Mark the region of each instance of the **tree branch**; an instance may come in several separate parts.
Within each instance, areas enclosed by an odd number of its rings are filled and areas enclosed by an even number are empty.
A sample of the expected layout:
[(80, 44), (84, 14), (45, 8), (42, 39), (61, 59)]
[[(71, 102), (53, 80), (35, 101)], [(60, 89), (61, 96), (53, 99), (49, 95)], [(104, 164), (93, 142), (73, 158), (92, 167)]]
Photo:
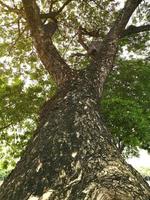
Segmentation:
[(97, 44), (99, 47), (93, 56), (94, 56), (95, 60), (94, 61), (95, 69), (95, 74), (92, 78), (95, 83), (99, 97), (102, 95), (103, 88), (104, 82), (105, 84), (106, 79), (110, 72), (113, 67), (118, 48), (118, 44), (119, 40), (121, 37), (130, 18), (137, 7), (142, 1), (143, 0), (127, 0), (123, 9), (120, 11), (116, 20), (113, 24), (112, 27), (108, 33), (105, 37), (103, 41), (104, 42), (98, 41), (97, 40)]
[(50, 12), (48, 13), (41, 13), (40, 16), (41, 19), (46, 19), (51, 18), (52, 19), (56, 17), (56, 12)]
[(67, 0), (63, 5), (56, 13), (56, 15), (60, 14), (62, 11), (72, 0)]
[(102, 57), (104, 58), (108, 57), (109, 59), (109, 63), (113, 62), (115, 56), (117, 51), (118, 43), (119, 40), (125, 31), (125, 28), (130, 18), (137, 7), (142, 1), (143, 0), (127, 0), (125, 5), (123, 9), (119, 12), (118, 16), (112, 27), (106, 36), (101, 46), (102, 46), (103, 51), (99, 52), (99, 54), (97, 54), (97, 60), (101, 59)]
[(52, 18), (50, 19), (56, 18), (56, 16), (60, 14), (62, 11), (72, 0), (67, 0), (63, 5), (58, 11), (52, 11), (52, 8), (53, 2), (51, 2), (50, 10), (49, 13), (44, 13), (40, 14), (41, 18), (41, 19), (45, 19)]
[(115, 22), (113, 26), (110, 30), (108, 34), (108, 37), (114, 38), (114, 37), (119, 39), (123, 33), (128, 22), (133, 13), (138, 6), (142, 1), (143, 0), (127, 0), (127, 1), (124, 8), (120, 11), (119, 15)]
[[(33, 39), (34, 45), (36, 49), (40, 59), (48, 72), (51, 74), (58, 85), (61, 85), (66, 81), (71, 78), (72, 71), (71, 70), (64, 60), (60, 55), (57, 50), (53, 44), (52, 39), (49, 34), (47, 34), (43, 24), (42, 23), (40, 14), (40, 10), (35, 0), (22, 0), (24, 9), (26, 14), (27, 20), (28, 23), (31, 31), (31, 35)], [(53, 31), (54, 30), (50, 30), (49, 32)], [(56, 21), (52, 23), (57, 23)], [(52, 28), (54, 27), (53, 25)]]
[(10, 6), (4, 3), (0, 0), (0, 5), (1, 5), (6, 8), (10, 11), (15, 11), (13, 10), (15, 9)]
[(0, 127), (0, 131), (4, 131), (3, 130), (8, 128), (14, 123), (10, 123), (2, 127)]
[(121, 37), (121, 38), (135, 34), (143, 32), (150, 31), (150, 24), (146, 25), (139, 26), (138, 27), (136, 26), (132, 26), (134, 25), (129, 26), (123, 33)]
[(79, 28), (81, 29), (82, 33), (82, 35), (87, 35), (93, 37), (100, 37), (99, 30), (100, 32), (100, 29), (89, 31), (87, 30), (81, 26)]
[(51, 0), (49, 9), (49, 13), (53, 11), (52, 10), (53, 6), (56, 1), (57, 0)]
[(21, 32), (18, 32), (18, 36), (13, 43), (13, 45), (12, 43), (8, 50), (9, 53), (11, 53), (11, 52), (14, 48), (17, 43), (20, 39), (23, 34), (26, 30), (26, 26)]
[(79, 42), (86, 51), (88, 51), (89, 47), (88, 46), (84, 41), (83, 36), (82, 38), (83, 32), (83, 30), (81, 26), (80, 26), (78, 30), (78, 40)]
[(71, 54), (70, 58), (71, 57), (83, 57), (84, 55), (84, 57), (89, 55), (86, 53), (77, 53), (79, 52)]
[(10, 6), (5, 3), (4, 3), (0, 0), (0, 5), (5, 8), (7, 9), (7, 11), (16, 13), (17, 14), (21, 14), (21, 10), (15, 7), (14, 8)]

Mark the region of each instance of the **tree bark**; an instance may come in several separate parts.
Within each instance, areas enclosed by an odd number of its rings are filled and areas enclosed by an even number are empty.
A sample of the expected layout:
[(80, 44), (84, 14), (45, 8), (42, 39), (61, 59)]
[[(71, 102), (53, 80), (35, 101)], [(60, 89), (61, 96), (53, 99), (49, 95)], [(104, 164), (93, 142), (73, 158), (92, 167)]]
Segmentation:
[(99, 98), (101, 97), (105, 81), (112, 68), (117, 50), (118, 43), (132, 14), (136, 8), (141, 2), (141, 0), (127, 0), (125, 7), (120, 14), (102, 43), (100, 51), (96, 52), (91, 65), (84, 70), (75, 73), (64, 61), (53, 44), (52, 39), (46, 33), (40, 17), (40, 11), (35, 0), (22, 0), (27, 19), (38, 55), (47, 70), (51, 73), (59, 87), (57, 94), (50, 100), (46, 103), (41, 112), (39, 124), (35, 133), (29, 142), (26, 149), (16, 167), (7, 178), (1, 187), (0, 194), (0, 200), (150, 200), (150, 189), (148, 185), (138, 173), (129, 165), (123, 159), (114, 144), (112, 136), (107, 130), (101, 118), (99, 104)]
[(149, 200), (150, 196), (150, 189), (148, 185), (138, 173), (129, 165), (122, 158), (113, 143), (112, 137), (102, 122), (99, 110), (99, 101), (95, 88), (86, 73), (80, 73), (77, 79), (69, 82), (57, 93), (55, 97), (46, 103), (41, 112), (39, 125), (33, 137), (30, 141), (21, 159), (18, 163), (16, 167), (7, 178), (2, 185), (0, 192), (0, 200), (29, 200), (33, 199), (42, 200), (89, 200), (142, 200)]

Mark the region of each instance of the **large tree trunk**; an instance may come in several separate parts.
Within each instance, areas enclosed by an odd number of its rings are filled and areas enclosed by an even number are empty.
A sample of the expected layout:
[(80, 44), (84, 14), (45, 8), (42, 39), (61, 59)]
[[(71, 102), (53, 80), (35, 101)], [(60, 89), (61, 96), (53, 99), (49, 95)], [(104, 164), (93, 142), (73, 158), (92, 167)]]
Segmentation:
[(37, 129), (34, 135), (30, 141), (20, 161), (18, 162), (16, 167), (3, 183), (0, 192), (0, 200), (150, 200), (150, 189), (148, 185), (138, 173), (130, 166), (123, 159), (113, 144), (113, 140), (111, 135), (107, 130), (102, 121), (100, 116), (99, 99), (102, 93), (104, 83), (112, 68), (117, 50), (119, 40), (124, 33), (127, 24), (132, 14), (142, 0), (127, 0), (124, 8), (119, 14), (117, 19), (102, 43), (98, 42), (101, 48), (92, 56), (93, 64), (82, 72), (74, 72), (61, 57), (57, 50), (53, 44), (52, 39), (48, 37), (42, 25), (41, 15), (40, 10), (35, 0), (22, 0), (27, 19), (38, 55), (47, 70), (54, 78), (59, 88), (59, 90), (53, 99), (46, 103), (41, 112), (40, 121)]
[(94, 87), (88, 76), (83, 73), (78, 76), (77, 80), (73, 80), (61, 88), (53, 99), (46, 103), (42, 110), (39, 125), (33, 137), (29, 142), (27, 148), (18, 164), (5, 181), (0, 190), (0, 199), (3, 200), (76, 200), (150, 200), (150, 189), (148, 185), (138, 173), (124, 161), (113, 144), (112, 137), (102, 122), (100, 115), (99, 100), (97, 96), (97, 92)]

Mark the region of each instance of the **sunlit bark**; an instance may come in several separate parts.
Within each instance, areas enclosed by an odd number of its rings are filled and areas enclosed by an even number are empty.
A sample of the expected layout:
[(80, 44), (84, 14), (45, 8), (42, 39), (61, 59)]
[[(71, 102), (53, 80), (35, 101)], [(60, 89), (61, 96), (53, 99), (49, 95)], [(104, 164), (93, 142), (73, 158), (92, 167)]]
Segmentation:
[(38, 54), (45, 67), (54, 78), (58, 86), (58, 90), (54, 97), (45, 104), (41, 111), (38, 127), (16, 167), (7, 178), (1, 187), (0, 196), (0, 200), (63, 200), (112, 200), (150, 200), (150, 189), (148, 185), (138, 173), (124, 161), (114, 144), (113, 137), (107, 130), (101, 119), (99, 104), (105, 82), (113, 66), (118, 45), (118, 41), (122, 36), (126, 26), (132, 14), (142, 0), (128, 0), (124, 8), (102, 43), (99, 51), (95, 54), (91, 63), (86, 69), (76, 72), (72, 71), (66, 63), (61, 57), (53, 44), (52, 39), (48, 37), (42, 26), (40, 11), (34, 0), (22, 0), (34, 43)]

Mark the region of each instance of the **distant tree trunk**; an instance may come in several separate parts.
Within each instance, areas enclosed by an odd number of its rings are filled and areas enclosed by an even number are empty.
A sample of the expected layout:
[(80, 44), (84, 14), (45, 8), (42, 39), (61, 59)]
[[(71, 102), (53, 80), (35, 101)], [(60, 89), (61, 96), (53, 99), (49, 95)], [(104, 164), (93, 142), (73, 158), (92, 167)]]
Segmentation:
[(123, 159), (114, 144), (112, 135), (107, 130), (103, 123), (100, 115), (99, 100), (101, 96), (106, 79), (112, 68), (117, 50), (118, 42), (120, 38), (124, 33), (125, 27), (132, 14), (142, 0), (128, 0), (123, 10), (102, 43), (100, 49), (92, 57), (92, 62), (85, 70), (73, 71), (65, 62), (61, 57), (52, 42), (42, 28), (42, 24), (40, 16), (40, 12), (35, 0), (22, 0), (28, 22), (31, 32), (39, 57), (48, 71), (52, 74), (59, 88), (56, 95), (46, 103), (41, 112), (38, 128), (32, 138), (29, 142), (26, 149), (16, 167), (7, 178), (1, 187), (0, 194), (0, 200), (150, 200), (150, 189), (148, 185), (138, 173), (129, 165)]

